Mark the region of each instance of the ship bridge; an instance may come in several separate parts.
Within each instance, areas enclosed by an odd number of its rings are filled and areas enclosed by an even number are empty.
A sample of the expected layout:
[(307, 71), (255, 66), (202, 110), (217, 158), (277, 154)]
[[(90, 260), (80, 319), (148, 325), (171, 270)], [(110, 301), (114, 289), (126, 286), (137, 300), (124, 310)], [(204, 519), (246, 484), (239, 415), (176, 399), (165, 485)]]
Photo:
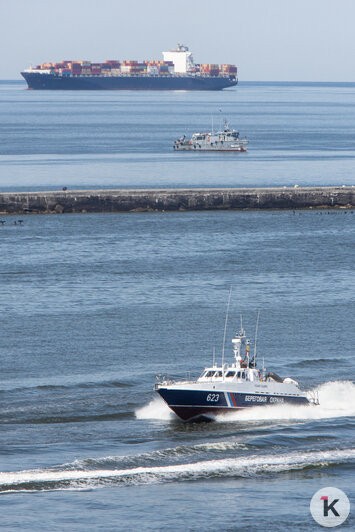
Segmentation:
[(194, 67), (194, 61), (191, 53), (188, 47), (180, 43), (178, 43), (176, 50), (171, 50), (167, 52), (163, 52), (164, 61), (171, 61), (174, 63), (174, 67), (175, 73), (186, 73)]

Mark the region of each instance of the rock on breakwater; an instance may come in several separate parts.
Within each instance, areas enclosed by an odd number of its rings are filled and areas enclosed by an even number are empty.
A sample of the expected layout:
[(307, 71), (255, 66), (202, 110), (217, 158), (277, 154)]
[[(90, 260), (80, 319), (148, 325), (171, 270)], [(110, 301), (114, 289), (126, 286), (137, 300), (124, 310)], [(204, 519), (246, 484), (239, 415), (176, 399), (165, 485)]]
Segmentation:
[(355, 207), (355, 186), (345, 187), (305, 187), (253, 188), (216, 188), (182, 189), (125, 189), (103, 190), (78, 190), (0, 193), (0, 214), (31, 214), (35, 213), (44, 214), (116, 212), (142, 212), (190, 210), (243, 209), (293, 209), (316, 208), (350, 208)]

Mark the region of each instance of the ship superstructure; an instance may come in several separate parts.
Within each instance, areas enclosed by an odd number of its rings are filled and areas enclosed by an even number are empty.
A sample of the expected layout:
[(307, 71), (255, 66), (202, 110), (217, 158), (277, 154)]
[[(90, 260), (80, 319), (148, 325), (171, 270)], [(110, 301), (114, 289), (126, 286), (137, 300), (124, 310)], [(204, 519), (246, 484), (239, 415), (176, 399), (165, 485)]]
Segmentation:
[(171, 50), (167, 52), (163, 52), (164, 62), (173, 62), (175, 73), (180, 73), (195, 72), (195, 66), (193, 58), (191, 53), (188, 47), (178, 43), (177, 50)]
[(163, 60), (146, 60), (142, 62), (135, 60), (126, 60), (122, 61), (115, 59), (107, 60), (103, 63), (98, 63), (82, 60), (69, 60), (58, 62), (47, 62), (25, 70), (21, 74), (25, 79), (30, 89), (45, 90), (199, 90), (219, 90), (237, 85), (237, 66), (229, 64), (195, 64), (192, 55), (187, 46), (179, 43), (177, 49), (163, 52)]

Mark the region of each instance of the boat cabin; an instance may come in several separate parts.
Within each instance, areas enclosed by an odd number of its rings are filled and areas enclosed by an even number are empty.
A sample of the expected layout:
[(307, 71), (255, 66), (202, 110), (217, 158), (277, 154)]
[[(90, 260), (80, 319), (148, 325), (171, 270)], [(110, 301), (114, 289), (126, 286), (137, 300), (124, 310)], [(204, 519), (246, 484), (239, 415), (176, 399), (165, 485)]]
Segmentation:
[(248, 339), (247, 339), (243, 328), (242, 327), (240, 333), (235, 335), (235, 336), (232, 340), (235, 362), (231, 365), (223, 364), (219, 367), (214, 363), (212, 367), (205, 368), (201, 375), (197, 380), (197, 382), (244, 382), (262, 381), (261, 371), (256, 368), (255, 357), (255, 352), (254, 355), (253, 360), (250, 360), (250, 344)]
[(202, 141), (206, 140), (206, 138), (210, 135), (207, 133), (204, 134), (200, 133), (196, 133), (192, 135), (191, 140), (192, 141)]
[(242, 382), (249, 381), (247, 382), (257, 381), (261, 381), (261, 375), (260, 370), (253, 368), (238, 368), (234, 365), (223, 368), (215, 366), (216, 367), (205, 368), (201, 375), (197, 380), (199, 382)]

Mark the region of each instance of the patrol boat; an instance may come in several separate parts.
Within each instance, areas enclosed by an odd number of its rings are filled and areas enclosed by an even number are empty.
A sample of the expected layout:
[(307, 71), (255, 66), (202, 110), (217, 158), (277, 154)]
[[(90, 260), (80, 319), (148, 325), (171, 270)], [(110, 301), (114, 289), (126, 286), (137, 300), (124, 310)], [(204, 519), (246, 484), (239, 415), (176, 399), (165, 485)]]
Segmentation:
[(194, 133), (189, 141), (185, 135), (174, 142), (173, 149), (179, 151), (221, 151), (242, 152), (246, 152), (248, 144), (248, 138), (240, 139), (239, 135), (239, 131), (230, 128), (227, 120), (225, 118), (223, 126), (220, 131), (214, 132), (212, 126), (212, 131), (208, 133)]
[(158, 381), (153, 388), (159, 394), (175, 414), (184, 421), (211, 420), (217, 414), (232, 412), (256, 406), (265, 406), (286, 404), (299, 405), (314, 405), (319, 404), (318, 398), (314, 393), (301, 391), (297, 382), (291, 378), (283, 378), (272, 372), (266, 372), (264, 366), (261, 371), (257, 369), (256, 358), (256, 348), (252, 359), (249, 355), (250, 349), (250, 343), (246, 336), (243, 328), (232, 340), (235, 361), (230, 365), (224, 362), (220, 366), (213, 362), (212, 366), (205, 368), (200, 377), (195, 380), (174, 381), (166, 378), (157, 377)]

